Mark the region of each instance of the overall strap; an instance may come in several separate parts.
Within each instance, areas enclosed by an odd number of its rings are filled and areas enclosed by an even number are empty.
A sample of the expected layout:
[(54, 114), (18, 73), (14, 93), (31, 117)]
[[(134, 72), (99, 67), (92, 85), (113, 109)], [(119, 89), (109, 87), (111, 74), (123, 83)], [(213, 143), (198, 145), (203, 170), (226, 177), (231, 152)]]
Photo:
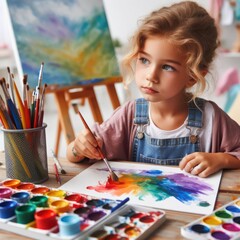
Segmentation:
[(203, 126), (203, 115), (204, 99), (200, 98), (196, 98), (195, 102), (197, 103), (195, 105), (194, 101), (192, 101), (189, 103), (189, 107), (188, 120), (187, 126), (190, 127), (202, 128)]
[(148, 107), (148, 101), (147, 101), (143, 98), (137, 98), (135, 102), (135, 111), (134, 124), (139, 125), (145, 125), (149, 124)]

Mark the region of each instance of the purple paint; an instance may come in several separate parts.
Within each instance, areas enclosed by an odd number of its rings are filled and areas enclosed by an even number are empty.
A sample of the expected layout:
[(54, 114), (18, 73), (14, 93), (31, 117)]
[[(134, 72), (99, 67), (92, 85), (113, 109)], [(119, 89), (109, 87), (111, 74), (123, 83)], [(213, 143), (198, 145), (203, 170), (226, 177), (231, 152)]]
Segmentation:
[(76, 209), (75, 208), (74, 213), (81, 217), (86, 218), (87, 218), (87, 217), (91, 212), (92, 210), (88, 207), (81, 207)]
[(191, 177), (189, 177), (181, 173), (175, 173), (177, 174), (168, 175), (168, 177), (169, 179), (174, 181), (178, 183), (179, 185), (183, 186), (193, 193), (200, 194), (198, 193), (205, 194), (205, 191), (212, 191), (213, 189), (206, 183), (205, 183), (197, 178)]
[(90, 213), (88, 216), (89, 219), (95, 221), (97, 221), (106, 215), (106, 213), (102, 211), (95, 211), (97, 212)]
[(229, 236), (225, 233), (221, 231), (216, 231), (214, 232), (210, 235), (216, 239), (221, 240), (229, 240), (230, 238), (230, 236)]
[(239, 232), (240, 230), (240, 228), (235, 225), (236, 224), (229, 223), (225, 223), (222, 225), (223, 229), (233, 232)]

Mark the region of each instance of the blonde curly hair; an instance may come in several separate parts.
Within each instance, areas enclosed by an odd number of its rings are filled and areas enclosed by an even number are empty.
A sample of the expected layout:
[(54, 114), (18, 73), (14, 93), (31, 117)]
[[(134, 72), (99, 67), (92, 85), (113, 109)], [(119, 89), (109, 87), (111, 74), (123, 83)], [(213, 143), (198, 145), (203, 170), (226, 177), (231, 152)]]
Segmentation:
[(212, 63), (215, 56), (216, 50), (219, 44), (217, 28), (216, 28), (214, 20), (203, 7), (199, 6), (197, 3), (190, 1), (179, 2), (168, 7), (164, 7), (156, 11), (154, 11), (148, 16), (142, 20), (141, 24), (131, 40), (131, 51), (124, 58), (121, 65), (125, 83), (128, 84), (133, 79), (136, 59), (139, 52), (142, 50), (147, 39), (152, 36), (167, 37), (171, 43), (179, 47), (180, 51), (184, 51), (187, 57), (187, 67), (190, 75), (196, 82), (195, 87), (196, 91), (192, 95), (192, 99), (194, 99), (202, 94), (206, 88), (207, 82), (201, 72), (204, 71), (208, 72), (211, 63)]

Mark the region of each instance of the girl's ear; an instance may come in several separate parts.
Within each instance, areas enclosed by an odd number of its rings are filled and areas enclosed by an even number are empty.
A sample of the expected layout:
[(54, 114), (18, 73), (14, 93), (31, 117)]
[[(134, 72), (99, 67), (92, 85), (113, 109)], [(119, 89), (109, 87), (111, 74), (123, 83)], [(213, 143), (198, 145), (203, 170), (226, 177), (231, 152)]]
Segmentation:
[(196, 81), (195, 79), (191, 78), (190, 78), (186, 84), (186, 88), (190, 88), (195, 85)]
[[(190, 88), (196, 84), (196, 80), (194, 78), (190, 78), (186, 84), (186, 88)], [(204, 78), (208, 72), (208, 70), (206, 69), (204, 70), (202, 70), (201, 73)]]

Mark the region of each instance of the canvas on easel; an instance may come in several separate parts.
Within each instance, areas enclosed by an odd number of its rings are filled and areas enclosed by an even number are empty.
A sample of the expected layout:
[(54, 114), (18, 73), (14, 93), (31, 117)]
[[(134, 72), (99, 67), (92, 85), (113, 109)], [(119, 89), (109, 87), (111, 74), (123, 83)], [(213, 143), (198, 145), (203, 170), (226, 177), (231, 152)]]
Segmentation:
[(59, 1), (51, 0), (6, 0), (12, 25), (16, 46), (14, 51), (20, 78), (24, 73), (28, 73), (29, 86), (35, 88), (41, 62), (45, 62), (43, 83), (47, 83), (48, 85), (67, 86), (82, 84), (96, 83), (107, 77), (119, 76), (119, 70), (117, 62), (106, 16), (102, 0), (57, 0)]
[[(83, 99), (87, 98), (95, 121), (101, 122), (102, 118), (93, 87), (97, 85), (105, 85), (107, 89), (113, 108), (117, 108), (120, 104), (114, 84), (122, 81), (117, 60), (114, 49), (102, 0), (20, 0), (5, 0), (6, 7), (9, 11), (9, 21), (12, 31), (13, 48), (19, 76), (21, 80), (24, 73), (28, 74), (28, 82), (31, 89), (35, 88), (37, 84), (40, 65), (44, 61), (43, 82), (48, 84), (47, 93), (51, 92), (55, 95), (56, 105), (58, 111), (59, 119), (55, 152), (59, 151), (58, 150), (59, 137), (62, 129), (63, 130), (67, 144), (75, 138), (68, 110), (70, 101), (75, 98)], [(81, 89), (73, 94), (69, 93), (69, 89), (73, 89), (77, 90)], [(70, 100), (65, 99), (66, 94), (70, 95)]]

